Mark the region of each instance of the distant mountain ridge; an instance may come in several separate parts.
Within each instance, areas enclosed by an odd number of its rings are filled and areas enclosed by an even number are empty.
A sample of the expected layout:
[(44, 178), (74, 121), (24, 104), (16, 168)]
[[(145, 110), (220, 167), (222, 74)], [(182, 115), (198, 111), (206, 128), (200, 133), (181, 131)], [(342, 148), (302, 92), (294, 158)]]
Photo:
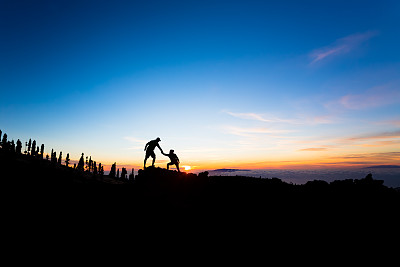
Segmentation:
[(363, 169), (367, 169), (380, 168), (400, 168), (400, 165), (377, 165), (373, 166), (366, 167)]
[(211, 171), (214, 172), (230, 172), (245, 171), (249, 171), (251, 170), (243, 169), (230, 169), (225, 168), (221, 169), (216, 169)]

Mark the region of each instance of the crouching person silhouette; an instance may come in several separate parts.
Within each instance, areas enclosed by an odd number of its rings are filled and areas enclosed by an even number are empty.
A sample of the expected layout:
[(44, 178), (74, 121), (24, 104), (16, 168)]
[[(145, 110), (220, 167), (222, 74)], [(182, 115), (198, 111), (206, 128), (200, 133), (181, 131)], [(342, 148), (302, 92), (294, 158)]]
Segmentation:
[(180, 162), (178, 156), (175, 154), (173, 149), (171, 149), (169, 153), (170, 154), (166, 154), (162, 152), (162, 154), (169, 157), (171, 162), (167, 163), (167, 170), (169, 170), (169, 166), (171, 165), (175, 165), (178, 171), (179, 172), (180, 172), (179, 165)]
[(162, 140), (158, 137), (154, 140), (152, 140), (148, 142), (145, 146), (144, 150), (146, 151), (144, 162), (144, 168), (146, 168), (146, 162), (147, 160), (151, 155), (152, 159), (152, 166), (154, 167), (156, 156), (154, 152), (154, 150), (157, 146), (159, 148), (162, 154), (164, 154), (163, 150), (162, 149), (159, 145), (159, 142)]

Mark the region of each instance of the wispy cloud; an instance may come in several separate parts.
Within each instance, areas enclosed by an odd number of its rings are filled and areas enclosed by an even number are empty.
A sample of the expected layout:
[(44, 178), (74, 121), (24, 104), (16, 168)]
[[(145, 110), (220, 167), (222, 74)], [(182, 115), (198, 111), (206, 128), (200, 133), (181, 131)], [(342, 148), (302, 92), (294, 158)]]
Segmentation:
[(339, 101), (342, 106), (348, 109), (353, 109), (357, 110), (377, 107), (384, 106), (397, 103), (400, 103), (400, 91), (398, 90), (391, 89), (386, 86), (381, 86), (373, 88), (362, 94), (349, 94), (342, 97)]
[(232, 126), (224, 126), (222, 127), (224, 131), (224, 132), (235, 135), (249, 137), (253, 136), (255, 134), (270, 134), (276, 135), (290, 132), (292, 131), (286, 130), (275, 130), (267, 128), (247, 128)]
[(363, 135), (355, 137), (353, 137), (345, 139), (345, 140), (352, 141), (357, 141), (372, 140), (383, 139), (400, 138), (400, 131), (395, 131), (391, 132), (384, 132), (373, 134)]
[(225, 110), (221, 111), (233, 117), (234, 117), (246, 120), (252, 120), (261, 122), (272, 123), (282, 123), (295, 125), (310, 124), (323, 124), (332, 123), (332, 119), (330, 115), (314, 116), (315, 117), (300, 118), (284, 119), (271, 115), (262, 114), (249, 112), (247, 113), (238, 113)]
[(313, 152), (318, 151), (327, 151), (328, 149), (329, 148), (321, 147), (317, 147), (315, 148), (308, 148), (297, 150), (300, 151), (309, 151)]
[(267, 116), (263, 114), (253, 113), (238, 113), (232, 112), (225, 110), (221, 111), (223, 112), (234, 117), (235, 117), (248, 120), (254, 120), (264, 122), (285, 122), (294, 123), (294, 121), (290, 120), (281, 119), (276, 117), (268, 116), (268, 119)]
[(363, 144), (360, 146), (365, 147), (374, 147), (391, 146), (400, 145), (400, 140), (391, 140), (387, 141), (379, 141), (367, 144)]
[[(336, 113), (341, 112), (348, 110), (363, 110), (386, 106), (396, 104), (400, 104), (400, 84), (398, 80), (393, 82), (373, 87), (368, 89), (363, 92), (357, 93), (351, 93), (344, 95), (339, 98), (325, 103), (324, 106), (326, 109)], [(391, 121), (391, 125), (399, 125), (399, 120), (395, 120)]]
[(145, 145), (145, 144), (149, 141), (138, 138), (130, 136), (125, 136), (123, 139), (128, 141), (135, 144), (127, 149), (143, 149)]
[[(340, 158), (351, 159), (361, 159), (374, 157), (380, 157), (386, 159), (394, 160), (395, 159), (400, 159), (400, 152), (378, 152), (376, 153), (359, 153), (349, 154), (342, 156), (340, 156)], [(335, 157), (333, 158), (337, 158), (339, 157)]]
[(338, 39), (333, 43), (325, 47), (320, 48), (313, 51), (309, 54), (311, 60), (310, 64), (314, 64), (320, 61), (340, 55), (348, 53), (355, 49), (363, 43), (370, 39), (379, 33), (375, 31), (369, 31), (364, 33), (359, 33), (347, 36), (343, 38)]
[(389, 121), (384, 121), (380, 123), (387, 124), (397, 127), (400, 127), (400, 120), (387, 120)]

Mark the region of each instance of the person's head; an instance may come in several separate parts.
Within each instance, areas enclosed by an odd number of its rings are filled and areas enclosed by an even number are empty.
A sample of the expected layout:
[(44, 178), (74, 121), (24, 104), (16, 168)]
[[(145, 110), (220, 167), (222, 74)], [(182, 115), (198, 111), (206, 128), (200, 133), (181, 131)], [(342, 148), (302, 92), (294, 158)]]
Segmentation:
[(171, 154), (175, 152), (174, 151), (172, 148), (169, 153)]
[(157, 142), (161, 141), (161, 140), (158, 136), (156, 139)]

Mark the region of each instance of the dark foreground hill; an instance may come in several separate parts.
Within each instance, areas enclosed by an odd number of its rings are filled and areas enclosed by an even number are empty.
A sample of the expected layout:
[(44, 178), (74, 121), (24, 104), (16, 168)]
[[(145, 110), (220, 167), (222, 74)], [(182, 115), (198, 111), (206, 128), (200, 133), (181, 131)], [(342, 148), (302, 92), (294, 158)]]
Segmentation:
[(102, 176), (53, 163), (49, 161), (28, 156), (0, 152), (1, 180), (2, 184), (27, 189), (33, 192), (39, 189), (43, 192), (61, 192), (66, 189), (74, 194), (72, 200), (84, 205), (88, 199), (93, 207), (118, 203), (118, 207), (125, 206), (134, 211), (149, 210), (175, 211), (213, 213), (217, 214), (228, 213), (233, 214), (246, 213), (259, 214), (263, 215), (277, 211), (283, 211), (287, 213), (298, 214), (310, 212), (324, 214), (346, 212), (350, 215), (360, 212), (371, 214), (378, 214), (384, 212), (392, 213), (400, 207), (400, 191), (384, 186), (382, 180), (375, 180), (370, 174), (363, 178), (336, 180), (330, 183), (320, 180), (310, 181), (302, 185), (287, 183), (277, 178), (265, 179), (241, 176), (209, 176), (207, 172), (196, 174), (172, 171), (160, 168), (149, 167), (144, 170), (139, 170), (138, 175), (132, 180), (114, 178), (107, 175)]
[[(315, 180), (302, 185), (287, 183), (277, 178), (265, 179), (241, 176), (211, 176), (206, 172), (198, 174), (184, 173), (151, 167), (139, 171), (134, 180), (126, 180), (80, 171), (45, 160), (23, 155), (4, 153), (0, 151), (1, 189), (3, 208), (3, 217), (14, 226), (18, 224), (24, 229), (29, 225), (29, 231), (36, 231), (32, 227), (39, 229), (48, 229), (55, 226), (55, 233), (67, 230), (102, 239), (105, 233), (112, 234), (118, 233), (123, 239), (128, 232), (130, 236), (129, 242), (134, 242), (140, 236), (149, 242), (162, 239), (166, 246), (175, 240), (181, 240), (192, 244), (201, 239), (218, 248), (217, 240), (224, 244), (237, 244), (238, 240), (256, 241), (257, 246), (266, 242), (273, 244), (295, 239), (298, 245), (309, 241), (311, 237), (317, 242), (328, 243), (332, 240), (342, 241), (349, 238), (354, 239), (377, 237), (391, 237), (398, 226), (398, 212), (400, 205), (400, 193), (394, 189), (384, 186), (382, 181), (373, 179), (370, 174), (363, 178), (337, 180), (331, 183)], [(241, 242), (241, 246), (249, 244)]]

